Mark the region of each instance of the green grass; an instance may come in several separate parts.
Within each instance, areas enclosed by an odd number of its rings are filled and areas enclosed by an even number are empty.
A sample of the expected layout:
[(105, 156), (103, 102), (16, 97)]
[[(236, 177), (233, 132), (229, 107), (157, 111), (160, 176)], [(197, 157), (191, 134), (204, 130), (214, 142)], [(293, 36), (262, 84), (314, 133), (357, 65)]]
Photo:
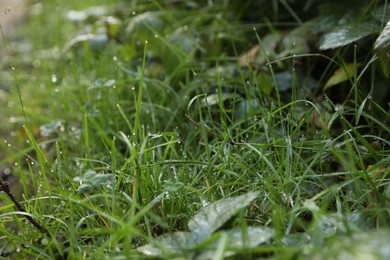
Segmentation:
[[(365, 250), (365, 239), (373, 243), (369, 253), (373, 256), (387, 246), (379, 243), (388, 239), (389, 213), (389, 104), (375, 98), (374, 82), (389, 82), (381, 78), (377, 64), (373, 62), (374, 53), (364, 54), (354, 47), (351, 60), (348, 46), (327, 56), (322, 53), (295, 53), (294, 49), (279, 42), (272, 53), (265, 43), (267, 34), (292, 25), (269, 21), (242, 23), (245, 7), (232, 19), (226, 10), (233, 7), (222, 4), (192, 8), (181, 2), (173, 3), (153, 1), (143, 4), (90, 2), (105, 5), (107, 15), (116, 15), (123, 22), (117, 39), (111, 39), (101, 50), (94, 50), (90, 42), (82, 42), (63, 52), (64, 47), (77, 35), (91, 27), (96, 31), (104, 16), (90, 18), (93, 22), (73, 24), (66, 19), (66, 12), (71, 9), (84, 10), (90, 5), (86, 1), (51, 2), (43, 4), (41, 13), (31, 16), (25, 28), (19, 29), (23, 40), (33, 46), (29, 52), (6, 52), (16, 70), (10, 70), (10, 63), (0, 63), (8, 78), (1, 83), (1, 116), (4, 123), (1, 129), (0, 166), (12, 173), (6, 179), (25, 213), (13, 207), (14, 202), (4, 193), (0, 195), (0, 254), (12, 258), (65, 258), (76, 259), (147, 258), (136, 248), (146, 244), (157, 245), (164, 252), (159, 258), (192, 258), (211, 249), (214, 259), (222, 259), (229, 250), (244, 258), (272, 258), (281, 259), (313, 257), (323, 259), (347, 252), (353, 255)], [(259, 195), (251, 205), (201, 243), (173, 255), (168, 245), (156, 239), (159, 235), (187, 230), (193, 216), (210, 203), (256, 191)], [(253, 226), (271, 228), (275, 233), (273, 238), (254, 248), (232, 248), (227, 230), (239, 227), (245, 234)], [(240, 55), (258, 43), (266, 57), (260, 68), (240, 66)], [(354, 63), (354, 73), (338, 86), (325, 91), (323, 87), (336, 69), (348, 63)], [(314, 89), (307, 91), (300, 84), (302, 70), (313, 64), (315, 68), (304, 71), (317, 79)], [(271, 1), (275, 11), (296, 21), (300, 14), (289, 8), (279, 12), (274, 6), (288, 6), (286, 1)], [(125, 28), (135, 15), (153, 10), (130, 34)], [(28, 214), (51, 234), (45, 235), (25, 219)], [(281, 81), (281, 72), (289, 72), (292, 76), (286, 81)], [(353, 248), (333, 248), (343, 244), (358, 244)], [(366, 60), (366, 69), (358, 70), (360, 60)], [(291, 84), (291, 88), (284, 92), (279, 85)], [(301, 26), (294, 21), (293, 28)]]

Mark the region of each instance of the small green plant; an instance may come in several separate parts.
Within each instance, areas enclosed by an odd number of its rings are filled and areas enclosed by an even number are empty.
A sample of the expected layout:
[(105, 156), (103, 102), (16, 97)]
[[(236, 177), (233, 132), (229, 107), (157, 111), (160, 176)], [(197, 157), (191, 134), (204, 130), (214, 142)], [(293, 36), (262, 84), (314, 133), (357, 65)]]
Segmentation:
[(274, 237), (275, 233), (273, 229), (266, 227), (246, 226), (243, 228), (219, 229), (229, 220), (242, 209), (250, 205), (251, 202), (259, 196), (259, 192), (250, 192), (241, 196), (226, 198), (222, 199), (208, 205), (199, 211), (188, 223), (189, 232), (177, 232), (164, 234), (158, 237), (149, 244), (138, 248), (139, 251), (146, 255), (153, 256), (163, 256), (167, 257), (178, 256), (185, 256), (192, 259), (219, 259), (236, 254), (243, 249), (248, 251), (260, 245), (268, 242)]

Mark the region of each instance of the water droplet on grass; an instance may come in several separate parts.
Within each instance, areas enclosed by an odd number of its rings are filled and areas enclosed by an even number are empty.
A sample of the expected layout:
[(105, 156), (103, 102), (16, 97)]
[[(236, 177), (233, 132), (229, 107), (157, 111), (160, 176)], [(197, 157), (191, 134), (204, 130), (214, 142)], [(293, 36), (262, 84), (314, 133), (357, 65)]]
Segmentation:
[(11, 169), (9, 168), (5, 168), (3, 171), (4, 175), (10, 175), (11, 173)]
[(56, 75), (54, 73), (53, 75), (52, 73), (51, 78), (52, 83), (56, 83), (57, 81), (58, 80)]
[(34, 68), (38, 68), (41, 67), (41, 63), (40, 60), (34, 60), (32, 63), (32, 64)]

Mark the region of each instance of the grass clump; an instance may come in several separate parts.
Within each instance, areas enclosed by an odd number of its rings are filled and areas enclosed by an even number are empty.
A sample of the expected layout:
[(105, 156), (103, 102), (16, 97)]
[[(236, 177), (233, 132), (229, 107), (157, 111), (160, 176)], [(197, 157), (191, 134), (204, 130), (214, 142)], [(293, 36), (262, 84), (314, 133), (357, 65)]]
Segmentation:
[[(1, 131), (3, 139), (0, 165), (4, 175), (0, 222), (1, 256), (16, 258), (143, 258), (147, 256), (216, 259), (234, 256), (248, 258), (333, 258), (357, 255), (363, 251), (373, 257), (388, 258), (385, 242), (389, 223), (389, 122), (388, 92), (378, 90), (388, 82), (382, 55), (385, 48), (380, 41), (381, 52), (375, 53), (373, 44), (385, 23), (378, 13), (386, 14), (386, 5), (366, 3), (351, 9), (365, 12), (361, 16), (343, 4), (297, 3), (291, 6), (286, 1), (269, 1), (257, 14), (255, 0), (243, 6), (237, 1), (201, 5), (194, 2), (164, 2), (130, 3), (119, 1), (92, 7), (87, 3), (54, 3), (36, 4), (28, 19), (27, 31), (20, 31), (24, 41), (34, 46), (27, 53), (6, 51), (15, 69), (8, 72), (13, 77), (2, 84), (6, 123)], [(368, 24), (360, 34), (354, 31), (351, 24)], [(346, 12), (330, 15), (331, 4)], [(53, 8), (62, 12), (61, 16), (50, 15)], [(366, 240), (376, 249), (367, 252)], [(9, 63), (1, 63), (4, 70), (9, 69)]]

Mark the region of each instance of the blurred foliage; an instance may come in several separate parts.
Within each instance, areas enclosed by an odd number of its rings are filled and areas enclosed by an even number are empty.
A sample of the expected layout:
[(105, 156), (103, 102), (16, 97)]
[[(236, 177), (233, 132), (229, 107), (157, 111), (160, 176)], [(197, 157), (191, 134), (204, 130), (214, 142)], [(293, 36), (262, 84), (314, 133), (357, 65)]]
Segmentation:
[[(267, 96), (272, 95), (270, 83), (262, 84), (262, 82), (272, 82), (272, 73), (291, 71), (292, 67), (301, 69), (297, 80), (299, 89), (304, 88), (315, 95), (326, 93), (337, 102), (344, 102), (349, 98), (348, 91), (326, 91), (331, 86), (347, 87), (343, 85), (352, 84), (355, 70), (359, 76), (359, 82), (354, 83), (364, 86), (361, 93), (370, 93), (373, 98), (381, 104), (389, 99), (389, 89), (379, 89), (370, 83), (364, 69), (372, 65), (375, 71), (377, 85), (388, 84), (388, 30), (384, 30), (379, 39), (378, 37), (389, 16), (389, 8), (384, 1), (324, 1), (320, 0), (304, 1), (284, 1), (245, 1), (226, 1), (222, 3), (210, 1), (202, 3), (193, 1), (164, 1), (158, 4), (154, 2), (138, 5), (122, 2), (112, 13), (104, 12), (104, 16), (96, 16), (97, 7), (81, 11), (72, 11), (68, 13), (69, 20), (87, 26), (82, 30), (85, 34), (75, 36), (64, 49), (65, 54), (69, 49), (88, 48), (95, 52), (99, 52), (112, 41), (118, 50), (122, 60), (128, 61), (130, 66), (140, 66), (139, 58), (143, 50), (143, 45), (147, 42), (149, 68), (156, 77), (170, 81), (183, 80), (187, 74), (195, 69), (202, 70), (212, 68), (216, 61), (215, 57), (222, 55), (232, 56), (242, 54), (238, 64), (218, 58), (218, 72), (225, 78), (233, 78), (237, 75), (247, 74), (246, 79), (257, 80), (257, 88)], [(276, 74), (276, 87), (282, 92), (291, 91), (291, 76), (282, 80), (283, 74)], [(238, 80), (224, 83), (225, 91), (232, 92), (231, 86), (242, 83)], [(372, 43), (377, 39), (375, 51)], [(169, 8), (170, 12), (164, 12), (165, 8)], [(273, 64), (271, 72), (269, 64)], [(218, 74), (212, 73), (212, 78)], [(247, 95), (247, 90), (241, 89)]]

